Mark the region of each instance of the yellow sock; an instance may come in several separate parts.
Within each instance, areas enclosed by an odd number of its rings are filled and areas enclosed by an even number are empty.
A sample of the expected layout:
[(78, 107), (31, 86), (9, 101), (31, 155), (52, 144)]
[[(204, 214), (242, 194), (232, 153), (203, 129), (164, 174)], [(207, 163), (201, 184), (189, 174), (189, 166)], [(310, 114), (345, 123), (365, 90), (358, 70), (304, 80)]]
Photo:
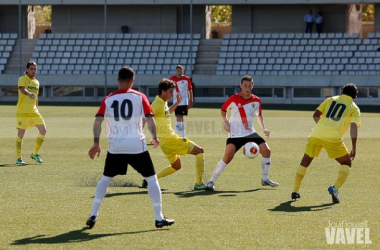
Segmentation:
[(338, 176), (334, 185), (335, 188), (338, 189), (344, 184), (347, 179), (348, 176), (350, 171), (350, 167), (347, 165), (341, 165), (341, 166), (338, 172)]
[(303, 179), (306, 173), (307, 168), (303, 166), (300, 165), (297, 170), (296, 175), (294, 186), (294, 187), (293, 191), (297, 193), (299, 193), (300, 186)]
[(36, 139), (34, 151), (33, 149), (33, 155), (39, 154), (38, 153), (38, 152), (44, 140), (44, 135), (39, 134)]
[(170, 166), (167, 167), (162, 170), (157, 174), (157, 178), (161, 178), (167, 176), (176, 172), (176, 170)]
[(21, 158), (21, 151), (23, 142), (23, 138), (21, 138), (17, 137), (16, 142), (16, 147), (17, 159)]
[(195, 155), (196, 161), (196, 182), (199, 186), (200, 185), (203, 183), (203, 179), (204, 167), (205, 166), (204, 161), (204, 154), (202, 153)]

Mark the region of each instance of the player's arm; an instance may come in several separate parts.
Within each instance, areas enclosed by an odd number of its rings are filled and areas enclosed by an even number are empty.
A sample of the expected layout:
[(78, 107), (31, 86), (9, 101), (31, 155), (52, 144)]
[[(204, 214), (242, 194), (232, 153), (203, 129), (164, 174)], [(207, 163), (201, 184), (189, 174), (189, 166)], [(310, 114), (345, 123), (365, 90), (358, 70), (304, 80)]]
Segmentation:
[(221, 110), (221, 114), (224, 124), (224, 129), (228, 132), (230, 132), (230, 124), (227, 117), (227, 111)]
[(263, 116), (261, 115), (263, 114), (259, 114), (258, 116), (257, 114), (257, 120), (260, 126), (261, 127), (264, 134), (267, 138), (270, 136), (270, 131), (267, 129), (266, 129)]
[(318, 123), (319, 119), (320, 120), (322, 113), (320, 110), (316, 109), (313, 115), (313, 121), (314, 119), (315, 123)]
[(169, 109), (170, 114), (172, 114), (178, 106), (180, 103), (182, 99), (179, 93), (177, 91), (177, 97), (176, 95), (177, 102), (172, 105)]
[(25, 87), (26, 86), (19, 86), (19, 88), (20, 92), (32, 99), (36, 98), (36, 96), (32, 93), (28, 91)]
[(356, 123), (351, 123), (350, 130), (350, 134), (352, 145), (352, 149), (350, 153), (351, 160), (355, 160), (354, 159), (356, 155), (356, 145), (358, 133), (358, 128)]
[(153, 144), (153, 148), (156, 148), (159, 144), (159, 139), (157, 138), (156, 125), (155, 121), (153, 116), (150, 115), (145, 117), (147, 125), (148, 130), (150, 133), (152, 137), (151, 141), (154, 145)]
[(93, 128), (94, 144), (93, 145), (90, 149), (88, 153), (90, 158), (93, 160), (96, 154), (99, 157), (101, 151), (100, 144), (101, 125), (104, 120), (104, 117), (99, 115), (97, 116), (96, 117), (94, 123)]
[(191, 109), (193, 106), (193, 92), (191, 88), (189, 91), (188, 89), (189, 100), (188, 109)]

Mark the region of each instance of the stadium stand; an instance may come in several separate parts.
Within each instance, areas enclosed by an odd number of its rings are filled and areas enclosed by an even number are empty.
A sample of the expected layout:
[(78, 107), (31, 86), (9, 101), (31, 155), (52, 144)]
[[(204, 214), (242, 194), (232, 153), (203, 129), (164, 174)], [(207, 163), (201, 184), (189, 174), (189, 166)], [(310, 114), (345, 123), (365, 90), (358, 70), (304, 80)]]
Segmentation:
[(12, 52), (15, 45), (16, 44), (17, 34), (13, 33), (0, 33), (0, 74), (3, 74), (6, 66), (10, 57), (11, 53)]
[(159, 74), (168, 75), (172, 72), (176, 65), (181, 64), (185, 67), (193, 71), (200, 38), (200, 34), (194, 34), (191, 45), (190, 34), (154, 34), (134, 33), (130, 34), (114, 33), (108, 34), (92, 33), (64, 34), (41, 34), (34, 51), (32, 55), (32, 60), (38, 61), (40, 74), (72, 74), (76, 75), (83, 74), (97, 75), (98, 74), (116, 74), (121, 66), (128, 65), (134, 68), (138, 74)]
[(376, 51), (380, 46), (380, 34), (376, 33), (372, 33), (365, 39), (358, 38), (358, 34), (334, 33), (315, 34), (291, 33), (283, 33), (279, 34), (273, 33), (268, 33), (264, 34), (228, 34), (224, 35), (220, 52), (216, 75), (240, 75), (249, 74), (254, 75), (295, 76), (304, 75), (308, 76), (319, 75), (376, 75), (380, 69), (380, 52)]

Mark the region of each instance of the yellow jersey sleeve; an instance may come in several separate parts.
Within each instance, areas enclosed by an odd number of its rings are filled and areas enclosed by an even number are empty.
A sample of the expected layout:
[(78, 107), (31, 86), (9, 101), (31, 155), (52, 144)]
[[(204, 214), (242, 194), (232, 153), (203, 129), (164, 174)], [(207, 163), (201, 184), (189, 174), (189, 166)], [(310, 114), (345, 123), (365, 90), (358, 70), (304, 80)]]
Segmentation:
[(361, 126), (360, 110), (359, 108), (358, 108), (356, 104), (354, 104), (354, 109), (353, 113), (351, 117), (351, 123), (355, 123), (359, 129)]

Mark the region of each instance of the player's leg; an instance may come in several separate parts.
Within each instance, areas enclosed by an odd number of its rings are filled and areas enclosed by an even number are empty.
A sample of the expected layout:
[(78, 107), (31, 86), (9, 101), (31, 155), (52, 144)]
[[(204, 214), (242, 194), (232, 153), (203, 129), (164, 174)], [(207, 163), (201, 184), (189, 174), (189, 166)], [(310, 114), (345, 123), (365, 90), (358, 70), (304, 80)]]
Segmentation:
[(312, 157), (311, 157), (305, 153), (301, 161), (300, 165), (297, 170), (294, 185), (293, 192), (291, 196), (292, 199), (295, 199), (300, 198), (299, 190), (303, 179), (306, 173), (307, 168), (311, 163), (314, 158)]
[(22, 154), (22, 150), (23, 138), (25, 133), (25, 129), (17, 128), (18, 132), (17, 130), (16, 147), (16, 158), (17, 156), (16, 164), (22, 166), (26, 164), (22, 159), (21, 154)]
[(162, 178), (171, 174), (172, 174), (181, 169), (181, 159), (179, 155), (166, 155), (170, 163), (171, 161), (171, 165), (167, 167), (162, 170), (157, 174), (157, 178)]
[(129, 158), (124, 154), (112, 154), (108, 152), (107, 153), (102, 179), (98, 183), (96, 188), (95, 193), (92, 209), (89, 217), (86, 223), (91, 229), (95, 224), (98, 217), (98, 212), (103, 201), (107, 193), (108, 187), (115, 176), (120, 175), (125, 175), (127, 171), (128, 162)]
[(324, 146), (330, 158), (334, 158), (337, 162), (339, 162), (341, 166), (338, 172), (338, 175), (336, 180), (334, 184), (328, 188), (328, 191), (332, 198), (333, 203), (338, 203), (340, 202), (339, 195), (339, 189), (346, 181), (349, 174), (352, 163), (352, 161), (347, 149), (345, 146), (343, 141), (339, 140), (339, 141), (332, 143), (327, 143)]
[(338, 172), (338, 176), (336, 181), (334, 185), (335, 188), (338, 189), (344, 184), (347, 179), (348, 176), (350, 171), (352, 162), (350, 157), (348, 153), (347, 155), (346, 155), (342, 157), (336, 158), (336, 161), (340, 163), (341, 165), (341, 166)]
[(183, 116), (178, 112), (179, 108), (178, 106), (175, 113), (176, 117), (176, 121), (175, 132), (177, 135), (180, 131), (181, 132), (183, 121)]
[[(185, 130), (184, 117), (182, 114), (178, 114), (176, 117), (176, 120), (175, 133), (179, 133), (180, 134), (182, 138), (186, 138), (185, 134)], [(181, 108), (180, 108), (181, 110), (183, 109)]]
[(164, 226), (169, 226), (174, 224), (174, 220), (164, 218), (162, 211), (162, 196), (158, 179), (155, 173), (154, 166), (148, 151), (146, 151), (140, 154), (134, 155), (130, 162), (131, 166), (144, 177), (147, 182), (148, 190), (148, 194), (152, 203), (155, 216), (155, 225), (157, 228), (161, 228)]
[(194, 189), (197, 190), (203, 190), (207, 188), (207, 187), (203, 182), (203, 175), (205, 166), (204, 149), (200, 147), (194, 143), (190, 141), (188, 146), (190, 153), (190, 154), (195, 155), (196, 177), (196, 184), (194, 185)]
[(37, 137), (35, 142), (35, 146), (32, 154), (31, 157), (33, 159), (37, 162), (39, 163), (43, 163), (42, 158), (41, 160), (39, 153), (38, 155), (39, 150), (41, 147), (44, 141), (44, 138), (47, 132), (46, 127), (44, 123), (42, 124), (37, 124), (36, 127), (37, 127), (39, 131), (39, 135)]
[(260, 153), (262, 156), (261, 163), (262, 171), (262, 175), (261, 182), (262, 186), (269, 186), (274, 187), (279, 186), (279, 183), (271, 180), (269, 179), (269, 175), (271, 164), (271, 151), (269, 147), (266, 142), (259, 143)]
[(295, 200), (296, 199), (302, 197), (299, 193), (300, 187), (303, 179), (306, 173), (307, 167), (310, 165), (314, 158), (318, 156), (322, 150), (322, 147), (321, 140), (311, 137), (309, 137), (308, 142), (306, 146), (304, 155), (298, 168), (297, 168), (295, 180), (294, 184), (293, 193), (291, 194), (291, 198)]
[(207, 184), (208, 189), (213, 190), (215, 189), (214, 185), (221, 174), (232, 160), (233, 159), (236, 152), (236, 148), (235, 144), (231, 143), (228, 143), (226, 146), (224, 155), (222, 160), (219, 161), (216, 166), (214, 170), (212, 175)]
[(90, 216), (87, 221), (86, 224), (90, 229), (94, 227), (95, 224), (98, 217), (98, 212), (106, 194), (107, 194), (108, 187), (112, 181), (113, 177), (110, 177), (103, 175), (101, 179), (98, 183), (96, 189), (93, 203), (91, 211)]

